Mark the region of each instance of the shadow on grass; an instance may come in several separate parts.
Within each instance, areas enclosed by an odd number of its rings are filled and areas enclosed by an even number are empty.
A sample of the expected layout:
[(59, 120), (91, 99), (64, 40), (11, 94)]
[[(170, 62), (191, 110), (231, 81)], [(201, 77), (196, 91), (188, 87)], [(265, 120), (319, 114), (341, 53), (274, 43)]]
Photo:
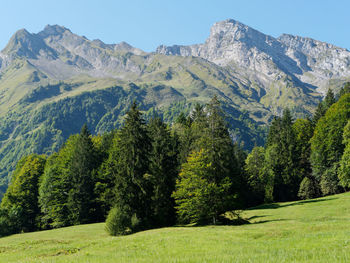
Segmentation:
[(265, 217), (270, 215), (259, 215), (257, 216), (252, 216), (248, 218), (245, 219), (248, 220), (248, 221), (254, 219)]
[(253, 225), (256, 224), (260, 224), (272, 222), (288, 221), (290, 220), (287, 219), (273, 219), (271, 220), (264, 220), (251, 223), (249, 223)]
[(317, 203), (325, 201), (334, 200), (339, 198), (333, 197), (329, 197), (331, 198), (319, 199), (315, 199), (300, 201), (298, 201), (291, 203), (286, 204), (282, 203), (278, 203), (266, 204), (255, 207), (246, 210), (251, 210), (270, 209), (274, 209), (279, 208), (292, 206), (301, 205), (312, 203)]

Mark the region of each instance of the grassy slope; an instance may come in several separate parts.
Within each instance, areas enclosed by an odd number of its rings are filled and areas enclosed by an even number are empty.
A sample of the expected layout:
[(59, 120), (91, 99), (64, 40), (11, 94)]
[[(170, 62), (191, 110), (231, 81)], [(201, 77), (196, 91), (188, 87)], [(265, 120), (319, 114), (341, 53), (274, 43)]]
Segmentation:
[(245, 212), (244, 216), (250, 219), (252, 224), (241, 226), (176, 227), (151, 230), (123, 237), (109, 237), (104, 230), (104, 224), (98, 224), (84, 225), (34, 233), (20, 234), (0, 239), (0, 262), (350, 262), (350, 193), (347, 193), (313, 200), (265, 205)]

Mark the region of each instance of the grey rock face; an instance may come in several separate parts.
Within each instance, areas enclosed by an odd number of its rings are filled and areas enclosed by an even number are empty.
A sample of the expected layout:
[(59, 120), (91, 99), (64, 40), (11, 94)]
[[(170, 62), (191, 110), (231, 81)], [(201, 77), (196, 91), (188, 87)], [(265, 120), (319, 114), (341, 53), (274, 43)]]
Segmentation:
[(98, 77), (115, 77), (121, 72), (128, 72), (140, 73), (138, 67), (130, 60), (125, 55), (125, 53), (140, 55), (146, 54), (142, 50), (135, 48), (124, 42), (111, 45), (103, 43), (100, 39), (91, 41), (84, 37), (73, 34), (70, 30), (64, 27), (56, 25), (50, 26), (49, 24), (45, 29), (37, 34), (32, 34), (24, 29), (17, 32), (11, 39), (7, 46), (0, 54), (0, 70), (6, 68), (11, 62), (17, 58), (24, 58), (46, 74), (57, 79), (65, 79), (80, 74), (86, 74)]
[(210, 35), (204, 44), (185, 46), (159, 46), (155, 52), (167, 55), (190, 56), (196, 56), (204, 58), (221, 66), (228, 66), (240, 71), (247, 71), (258, 76), (267, 87), (284, 76), (290, 76), (294, 81), (306, 86), (314, 85), (321, 86), (325, 86), (331, 78), (342, 78), (350, 76), (350, 51), (340, 48), (330, 44), (307, 38), (289, 35), (283, 35), (278, 38), (271, 37), (234, 20), (231, 19), (216, 23), (211, 27)]

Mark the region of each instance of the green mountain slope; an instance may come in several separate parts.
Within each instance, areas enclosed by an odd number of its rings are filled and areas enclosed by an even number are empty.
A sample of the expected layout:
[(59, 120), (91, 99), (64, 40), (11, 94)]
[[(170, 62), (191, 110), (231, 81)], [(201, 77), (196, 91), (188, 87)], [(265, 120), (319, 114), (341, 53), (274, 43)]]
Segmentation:
[(348, 262), (350, 256), (349, 241), (350, 232), (348, 226), (350, 218), (350, 211), (348, 205), (350, 201), (350, 193), (346, 193), (312, 200), (283, 203), (277, 203), (258, 207), (245, 211), (243, 215), (251, 224), (239, 226), (176, 227), (151, 230), (121, 237), (109, 237), (104, 230), (104, 224), (83, 225), (33, 233), (20, 234), (0, 239), (0, 262), (147, 262), (313, 262)]

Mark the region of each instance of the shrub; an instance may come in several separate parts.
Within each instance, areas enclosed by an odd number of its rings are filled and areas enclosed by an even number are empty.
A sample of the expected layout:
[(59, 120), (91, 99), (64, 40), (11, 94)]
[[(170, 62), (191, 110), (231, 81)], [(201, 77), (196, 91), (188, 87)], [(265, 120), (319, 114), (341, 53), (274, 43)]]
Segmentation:
[(320, 194), (319, 187), (316, 181), (308, 177), (305, 177), (302, 181), (299, 188), (298, 197), (301, 199), (309, 199), (318, 197)]
[(338, 182), (338, 178), (336, 172), (337, 171), (333, 168), (328, 168), (324, 173), (321, 178), (320, 185), (322, 193), (324, 196), (329, 195), (336, 194), (340, 192), (340, 188)]
[(131, 232), (131, 220), (130, 216), (126, 212), (119, 208), (115, 207), (110, 210), (110, 211), (107, 217), (106, 222), (106, 227), (105, 225), (106, 230), (110, 235), (114, 236), (121, 235), (125, 235)]

